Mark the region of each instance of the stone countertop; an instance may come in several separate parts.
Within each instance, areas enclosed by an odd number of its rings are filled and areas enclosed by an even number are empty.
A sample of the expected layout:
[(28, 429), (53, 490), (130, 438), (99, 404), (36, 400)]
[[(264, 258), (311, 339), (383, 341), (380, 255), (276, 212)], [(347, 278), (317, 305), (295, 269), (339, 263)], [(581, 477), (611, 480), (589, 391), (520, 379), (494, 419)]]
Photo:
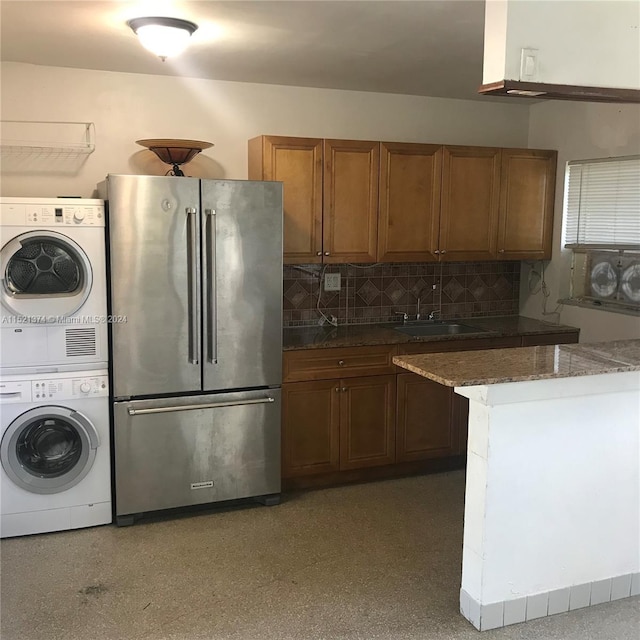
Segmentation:
[(478, 333), (415, 337), (409, 336), (392, 329), (400, 323), (360, 325), (284, 328), (283, 333), (283, 351), (303, 349), (401, 344), (421, 342), (434, 342), (454, 340), (476, 339), (480, 337), (501, 337), (525, 335), (537, 335), (553, 333), (570, 333), (578, 330), (574, 327), (553, 324), (521, 316), (506, 316), (502, 317), (472, 318), (458, 320), (463, 324), (478, 328)]
[(457, 387), (594, 375), (619, 372), (640, 371), (640, 339), (579, 345), (575, 344), (447, 353), (395, 356), (393, 360), (394, 364), (446, 386)]

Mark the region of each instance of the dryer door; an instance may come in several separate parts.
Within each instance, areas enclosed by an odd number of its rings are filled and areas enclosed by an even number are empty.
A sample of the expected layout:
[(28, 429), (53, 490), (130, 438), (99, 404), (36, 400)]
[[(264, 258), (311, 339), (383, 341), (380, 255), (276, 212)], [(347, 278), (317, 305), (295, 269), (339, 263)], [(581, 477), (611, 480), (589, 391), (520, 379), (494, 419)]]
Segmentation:
[(41, 494), (50, 494), (62, 492), (78, 484), (86, 475), (92, 467), (100, 441), (96, 429), (85, 416), (69, 408), (57, 406), (43, 406), (27, 411), (13, 420), (4, 433), (0, 446), (0, 458), (3, 469), (15, 484), (29, 492)]
[(72, 315), (80, 309), (90, 293), (93, 281), (91, 265), (86, 254), (79, 245), (69, 238), (57, 232), (45, 230), (36, 230), (21, 234), (10, 241), (0, 249), (0, 271), (2, 278), (1, 293), (3, 305), (17, 316), (23, 317), (33, 322), (56, 322), (61, 317)]

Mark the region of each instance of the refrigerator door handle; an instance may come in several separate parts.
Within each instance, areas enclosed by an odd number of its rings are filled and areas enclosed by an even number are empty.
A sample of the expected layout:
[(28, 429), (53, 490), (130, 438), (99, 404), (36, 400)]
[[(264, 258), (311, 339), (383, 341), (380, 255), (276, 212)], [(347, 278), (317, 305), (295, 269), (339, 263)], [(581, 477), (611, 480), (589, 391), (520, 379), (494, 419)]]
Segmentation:
[(207, 222), (206, 241), (206, 271), (207, 275), (206, 280), (206, 294), (207, 316), (207, 349), (206, 358), (209, 363), (213, 364), (217, 364), (217, 320), (216, 297), (216, 212), (212, 209), (205, 209), (205, 213)]
[(128, 413), (130, 416), (159, 413), (205, 409), (212, 409), (226, 407), (247, 405), (266, 404), (276, 402), (273, 397), (268, 396), (264, 398), (245, 400), (212, 403), (185, 405), (155, 407), (139, 409), (135, 409), (131, 407), (128, 408)]
[(200, 351), (198, 318), (199, 314), (197, 310), (198, 306), (197, 302), (199, 293), (198, 288), (198, 279), (196, 223), (196, 218), (197, 210), (192, 207), (187, 207), (185, 211), (187, 215), (188, 237), (189, 246), (188, 250), (190, 298), (188, 308), (189, 338), (189, 360), (191, 364), (198, 364)]

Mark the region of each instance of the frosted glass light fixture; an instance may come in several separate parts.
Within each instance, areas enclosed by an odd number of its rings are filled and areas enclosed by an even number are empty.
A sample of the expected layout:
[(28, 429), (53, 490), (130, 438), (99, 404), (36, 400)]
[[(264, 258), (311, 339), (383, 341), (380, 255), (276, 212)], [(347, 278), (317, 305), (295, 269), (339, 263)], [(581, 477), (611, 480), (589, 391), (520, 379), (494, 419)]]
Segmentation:
[(163, 61), (167, 58), (180, 54), (186, 47), (192, 34), (199, 28), (195, 23), (185, 20), (166, 17), (141, 17), (128, 20), (127, 24), (139, 38), (142, 45), (148, 50), (160, 57)]

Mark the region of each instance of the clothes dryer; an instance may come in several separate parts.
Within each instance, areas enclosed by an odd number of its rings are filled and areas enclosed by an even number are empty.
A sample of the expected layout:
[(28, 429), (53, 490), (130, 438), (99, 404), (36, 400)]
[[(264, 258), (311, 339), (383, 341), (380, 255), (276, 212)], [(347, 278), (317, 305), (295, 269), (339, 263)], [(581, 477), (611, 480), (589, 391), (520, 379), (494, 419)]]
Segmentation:
[(0, 366), (4, 375), (10, 374), (35, 373), (39, 371), (68, 371), (106, 367), (108, 359), (107, 342), (106, 257), (104, 201), (95, 199), (53, 198), (4, 198), (0, 199)]
[(73, 374), (63, 373), (35, 376), (14, 376), (0, 378), (0, 538), (78, 528), (110, 523), (112, 518), (108, 383), (107, 369), (100, 369)]

